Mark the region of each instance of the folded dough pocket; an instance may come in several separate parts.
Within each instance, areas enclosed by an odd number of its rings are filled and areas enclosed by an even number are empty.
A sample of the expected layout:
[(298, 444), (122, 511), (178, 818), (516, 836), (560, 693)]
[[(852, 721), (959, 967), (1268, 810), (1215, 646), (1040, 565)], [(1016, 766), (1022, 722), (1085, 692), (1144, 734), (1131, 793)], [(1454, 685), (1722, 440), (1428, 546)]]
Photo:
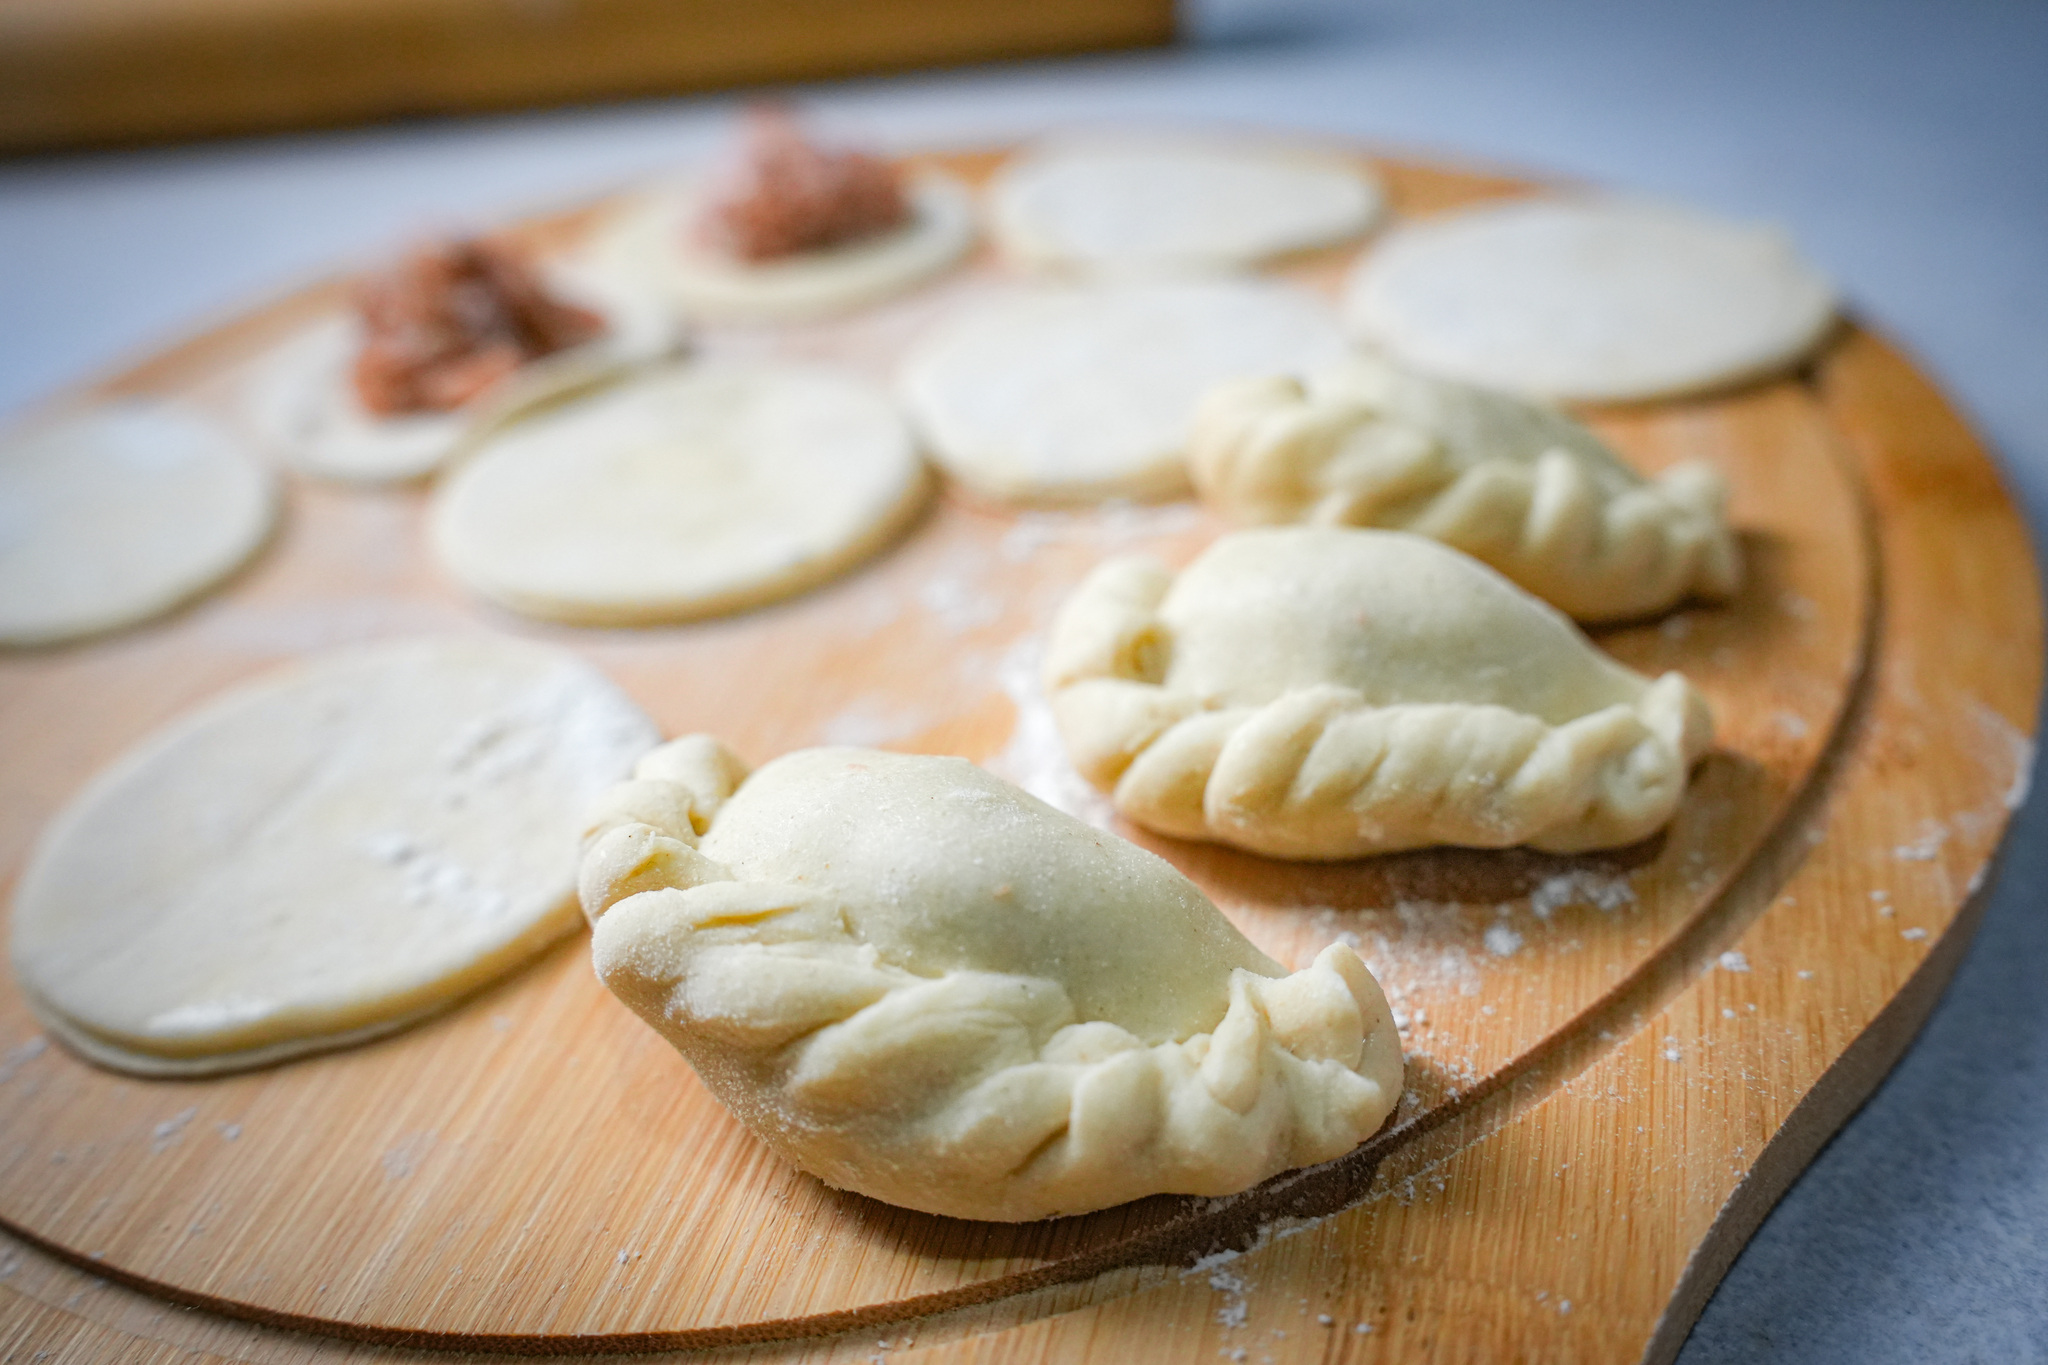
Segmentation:
[(1311, 374), (1306, 384), (1287, 377), (1237, 379), (1213, 389), (1197, 413), (1188, 456), (1192, 477), (1204, 500), (1241, 522), (1366, 526), (1413, 531), (1465, 551), (1580, 621), (1616, 621), (1665, 611), (1689, 596), (1724, 599), (1739, 587), (1742, 561), (1725, 513), (1728, 487), (1718, 471), (1701, 462), (1684, 462), (1650, 481), (1628, 466), (1590, 430), (1552, 409), (1489, 390), (1415, 374), (1365, 355)]
[(831, 1184), (900, 1205), (960, 1217), (1018, 1221), (1093, 1210), (1154, 1193), (1228, 1195), (1284, 1170), (1341, 1156), (1382, 1125), (1402, 1090), (1401, 1048), (1383, 993), (1354, 951), (1336, 944), (1292, 976), (1247, 941), (1184, 877), (1160, 859), (1049, 807), (963, 760), (830, 748), (792, 753), (751, 775), (715, 741), (694, 735), (657, 749), (598, 808), (587, 831), (581, 888), (599, 978), (689, 1060), (711, 1090), (781, 1156)]
[(1562, 615), (1475, 560), (1423, 537), (1400, 532), (1304, 527), (1240, 532), (1220, 539), (1176, 578), (1156, 560), (1129, 556), (1102, 564), (1063, 607), (1049, 638), (1045, 683), (1071, 759), (1132, 821), (1167, 835), (1224, 842), (1285, 859), (1339, 859), (1422, 846), (1531, 847), (1562, 853), (1625, 845), (1651, 835), (1674, 815), (1693, 763), (1711, 742), (1711, 720), (1701, 696), (1676, 672), (1652, 681), (1605, 657)]

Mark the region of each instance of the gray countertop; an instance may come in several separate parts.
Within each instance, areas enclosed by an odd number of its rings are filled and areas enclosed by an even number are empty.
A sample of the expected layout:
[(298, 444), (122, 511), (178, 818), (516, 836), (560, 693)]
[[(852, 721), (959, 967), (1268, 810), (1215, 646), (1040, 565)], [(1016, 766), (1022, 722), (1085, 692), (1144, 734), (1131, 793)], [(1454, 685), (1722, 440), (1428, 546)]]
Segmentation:
[[(1530, 168), (1671, 196), (1725, 214), (1781, 220), (1866, 317), (1906, 345), (1954, 397), (1997, 452), (2038, 536), (2048, 507), (2048, 3), (1807, 3), (1633, 4), (1605, 1), (1325, 4), (1208, 0), (1189, 16), (1194, 40), (1176, 51), (832, 85), (805, 94), (838, 122), (902, 147), (977, 143), (1079, 122), (1196, 120), (1320, 130), (1453, 159)], [(573, 199), (709, 149), (732, 101), (703, 99), (0, 163), (0, 412), (7, 412), (338, 261), (372, 259), (414, 233)], [(1680, 1357), (1684, 1362), (2048, 1361), (2048, 913), (2048, 808), (2038, 784), (2011, 832), (2012, 848), (1977, 944), (1908, 1058), (1785, 1198), (1723, 1284)]]

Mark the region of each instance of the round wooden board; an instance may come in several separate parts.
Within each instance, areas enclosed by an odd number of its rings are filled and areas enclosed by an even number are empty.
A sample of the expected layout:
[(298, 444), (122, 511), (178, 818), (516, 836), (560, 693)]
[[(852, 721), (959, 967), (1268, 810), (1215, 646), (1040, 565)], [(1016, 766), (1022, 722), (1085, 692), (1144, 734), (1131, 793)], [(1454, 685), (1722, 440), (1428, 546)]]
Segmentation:
[[(1881, 341), (1847, 327), (1806, 374), (1712, 398), (1588, 414), (1641, 467), (1702, 457), (1728, 473), (1751, 572), (1740, 598), (1598, 637), (1635, 668), (1685, 670), (1713, 701), (1720, 737), (1669, 833), (1643, 847), (1583, 859), (1441, 851), (1339, 865), (1290, 865), (1115, 828), (1176, 862), (1270, 955), (1299, 966), (1333, 938), (1357, 943), (1396, 1003), (1410, 1057), (1410, 1094), (1390, 1129), (1347, 1158), (1225, 1201), (1162, 1199), (1027, 1227), (950, 1222), (834, 1192), (777, 1164), (708, 1097), (684, 1063), (592, 979), (580, 938), (434, 1020), (382, 1042), (257, 1073), (198, 1082), (133, 1080), (93, 1069), (44, 1039), (10, 979), (0, 990), (0, 1221), (32, 1246), (124, 1286), (226, 1315), (397, 1348), (575, 1354), (784, 1341), (748, 1354), (826, 1359), (865, 1357), (882, 1338), (913, 1358), (1178, 1360), (1243, 1349), (1274, 1360), (1666, 1357), (1762, 1212), (1901, 1050), (1961, 954), (1984, 877), (2027, 772), (2041, 653), (2036, 577), (2024, 533), (1985, 455), (1931, 387)], [(754, 760), (823, 741), (963, 754), (1083, 814), (1101, 809), (1064, 763), (1034, 679), (1039, 638), (1057, 601), (1106, 552), (1144, 548), (1182, 562), (1223, 528), (1192, 504), (1066, 512), (998, 510), (946, 492), (899, 542), (840, 581), (790, 602), (718, 621), (629, 633), (540, 627), (475, 604), (446, 582), (424, 548), (422, 490), (356, 490), (294, 479), (277, 541), (225, 590), (165, 621), (82, 646), (0, 656), (0, 872), (11, 884), (38, 829), (92, 772), (167, 718), (275, 662), (355, 640), (434, 631), (513, 634), (571, 647), (605, 668), (671, 731), (712, 730)], [(39, 1257), (6, 1291), (31, 1333), (73, 1332), (81, 1358), (111, 1358), (137, 1340), (255, 1360), (356, 1358), (356, 1350), (198, 1316), (163, 1315)], [(915, 297), (839, 323), (708, 333), (706, 351), (825, 357), (883, 377), (915, 331), (988, 285), (997, 267), (985, 260)], [(282, 302), (169, 351), (104, 387), (185, 396), (225, 413), (247, 358), (336, 297), (331, 287)], [(1412, 214), (1528, 188), (1519, 182), (1380, 160), (1397, 212)], [(1280, 272), (1330, 290), (1349, 251), (1290, 261)], [(978, 178), (998, 157), (941, 159)]]

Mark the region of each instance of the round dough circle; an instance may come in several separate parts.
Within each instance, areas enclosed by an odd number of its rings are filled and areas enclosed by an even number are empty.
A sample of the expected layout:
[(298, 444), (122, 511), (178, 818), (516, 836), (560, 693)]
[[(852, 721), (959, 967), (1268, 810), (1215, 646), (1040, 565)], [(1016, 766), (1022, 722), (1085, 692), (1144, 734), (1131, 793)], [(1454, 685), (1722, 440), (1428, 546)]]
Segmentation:
[(654, 370), (518, 420), (487, 436), (442, 485), (433, 510), (433, 542), (447, 568), (476, 592), (524, 614), (581, 624), (642, 624), (691, 618), (784, 597), (824, 580), (878, 548), (920, 504), (930, 484), (909, 432), (887, 397), (858, 380), (812, 366), (708, 363)]
[(1834, 318), (1835, 294), (1778, 230), (1719, 221), (1654, 203), (1539, 198), (1474, 209), (1418, 223), (1387, 236), (1356, 265), (1346, 287), (1345, 320), (1355, 335), (1419, 369), (1483, 385), (1563, 400), (1630, 401), (1692, 393), (1767, 374), (1797, 362), (1824, 336)]
[(16, 970), (36, 1011), (58, 1035), (98, 1062), (146, 1074), (201, 1074), (258, 1065), (392, 1031), (497, 977), (573, 928), (578, 821), (586, 805), (626, 772), (658, 732), (611, 682), (572, 655), (524, 643), (479, 639), (406, 641), (347, 651), (286, 668), (234, 690), (156, 733), (92, 781), (46, 830), (15, 897), (12, 951)]
[(926, 171), (908, 180), (912, 221), (892, 231), (839, 246), (761, 263), (740, 262), (694, 245), (691, 230), (699, 211), (699, 191), (688, 185), (653, 191), (628, 201), (577, 262), (576, 269), (590, 278), (609, 280), (613, 288), (651, 289), (692, 315), (711, 321), (793, 321), (845, 312), (889, 298), (950, 267), (966, 253), (977, 235), (972, 192), (954, 176)]
[(362, 345), (360, 324), (353, 314), (336, 313), (319, 319), (264, 353), (256, 363), (241, 395), (245, 413), (256, 433), (290, 465), (315, 476), (346, 481), (387, 482), (419, 478), (432, 471), (454, 449), (469, 419), (462, 411), (420, 413), (381, 417), (372, 414), (358, 401), (349, 372)]
[(215, 426), (193, 415), (163, 405), (116, 402), (0, 438), (0, 644), (43, 644), (101, 632), (155, 617), (203, 591), (239, 567), (265, 542), (278, 513), (277, 489), (271, 473)]
[(480, 399), (456, 411), (379, 416), (363, 408), (353, 384), (352, 368), (363, 343), (360, 319), (352, 312), (328, 314), (280, 342), (258, 359), (243, 387), (241, 402), (246, 418), (262, 439), (293, 467), (321, 478), (364, 483), (398, 482), (424, 477), (440, 467), (475, 425), (498, 419), (624, 369), (679, 352), (684, 341), (674, 310), (657, 300), (634, 295), (614, 281), (559, 266), (548, 269), (547, 280), (554, 292), (604, 315), (609, 331), (594, 341), (526, 363)]
[(1024, 155), (1002, 168), (990, 188), (993, 230), (1006, 253), (1026, 263), (1107, 271), (1243, 268), (1280, 254), (1339, 242), (1365, 232), (1382, 212), (1383, 196), (1375, 179), (1360, 164), (1285, 149), (1173, 142), (1055, 146)]
[(1189, 488), (1184, 456), (1197, 404), (1216, 383), (1245, 374), (1300, 372), (1340, 357), (1346, 350), (1334, 316), (1322, 301), (1289, 286), (1255, 280), (1198, 280), (1048, 289), (1018, 293), (965, 314), (921, 341), (905, 362), (901, 383), (908, 405), (935, 458), (959, 480), (999, 499), (1076, 503), (1114, 497), (1163, 498), (1181, 495)]

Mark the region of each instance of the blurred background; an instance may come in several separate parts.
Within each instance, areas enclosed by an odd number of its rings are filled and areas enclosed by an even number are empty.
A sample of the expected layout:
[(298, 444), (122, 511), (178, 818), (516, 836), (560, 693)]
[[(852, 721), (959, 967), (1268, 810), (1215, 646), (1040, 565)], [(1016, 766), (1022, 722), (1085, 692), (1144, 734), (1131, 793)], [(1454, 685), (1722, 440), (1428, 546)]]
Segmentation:
[[(1518, 168), (1666, 195), (1721, 214), (1783, 222), (1868, 320), (1907, 345), (1998, 451), (2037, 535), (2048, 512), (2048, 4), (2027, 0), (1667, 3), (1488, 0), (1199, 0), (983, 0), (0, 0), (0, 415), (10, 415), (220, 315), (430, 230), (468, 227), (583, 197), (711, 150), (746, 94), (789, 89), (835, 129), (896, 150), (987, 144), (1076, 124), (1188, 122), (1308, 130), (1453, 162)], [(1680, 1359), (1707, 1362), (2048, 1361), (2048, 911), (2048, 819), (2038, 798), (2021, 812), (1982, 935), (1927, 1031), (1892, 1077), (1785, 1199), (1719, 1290)]]

